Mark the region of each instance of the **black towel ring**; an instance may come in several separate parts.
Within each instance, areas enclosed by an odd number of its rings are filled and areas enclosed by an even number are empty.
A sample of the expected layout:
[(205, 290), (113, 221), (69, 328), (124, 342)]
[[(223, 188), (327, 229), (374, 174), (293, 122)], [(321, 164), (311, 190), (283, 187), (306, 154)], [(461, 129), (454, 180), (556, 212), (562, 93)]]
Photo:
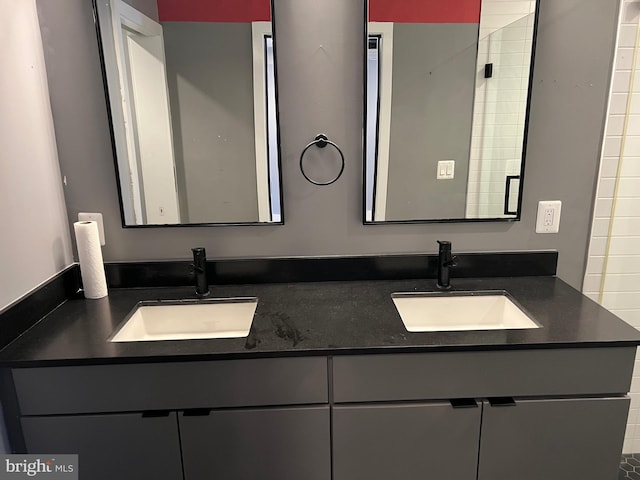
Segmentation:
[[(300, 169), (302, 174), (306, 180), (315, 185), (324, 186), (335, 183), (342, 175), (345, 167), (345, 159), (343, 153), (336, 143), (329, 140), (325, 134), (318, 134), (315, 138), (315, 140), (308, 144), (303, 150), (300, 156)], [(328, 145), (332, 146), (339, 152), (341, 159), (341, 167), (337, 176), (329, 182), (319, 182), (312, 179), (305, 173), (303, 165), (303, 158), (308, 149), (315, 145), (319, 148), (324, 148)]]

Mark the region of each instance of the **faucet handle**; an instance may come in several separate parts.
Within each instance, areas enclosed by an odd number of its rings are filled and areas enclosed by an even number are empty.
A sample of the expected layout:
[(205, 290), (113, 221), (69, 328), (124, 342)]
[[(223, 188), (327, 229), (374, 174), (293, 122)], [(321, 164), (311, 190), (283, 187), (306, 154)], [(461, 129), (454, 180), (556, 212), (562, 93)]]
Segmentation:
[(191, 272), (203, 273), (206, 268), (206, 251), (204, 247), (197, 247), (191, 249), (193, 253), (193, 262), (190, 266)]
[(451, 259), (444, 263), (444, 266), (449, 267), (453, 267), (457, 266), (457, 256), (452, 256)]
[(207, 265), (206, 252), (204, 247), (198, 247), (196, 248), (192, 248), (193, 256), (193, 262), (190, 266), (192, 273), (194, 273), (196, 288), (196, 296), (201, 297), (208, 296), (210, 293), (207, 278)]
[(205, 260), (206, 262), (206, 249), (203, 247), (196, 247), (191, 249), (193, 254), (194, 262), (199, 261)]

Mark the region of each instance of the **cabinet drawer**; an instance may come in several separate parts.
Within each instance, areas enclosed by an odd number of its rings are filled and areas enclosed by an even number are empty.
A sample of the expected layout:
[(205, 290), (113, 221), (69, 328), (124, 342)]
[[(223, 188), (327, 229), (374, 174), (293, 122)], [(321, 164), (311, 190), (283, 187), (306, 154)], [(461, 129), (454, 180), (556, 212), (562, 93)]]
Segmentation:
[(327, 360), (324, 356), (303, 358), (284, 358), (171, 363), (54, 367), (13, 369), (12, 372), (22, 415), (185, 409), (265, 405), (314, 404), (328, 402)]
[(354, 402), (518, 396), (621, 394), (629, 391), (635, 356), (635, 348), (589, 348), (427, 353), (415, 354), (336, 356), (333, 361), (334, 402)]

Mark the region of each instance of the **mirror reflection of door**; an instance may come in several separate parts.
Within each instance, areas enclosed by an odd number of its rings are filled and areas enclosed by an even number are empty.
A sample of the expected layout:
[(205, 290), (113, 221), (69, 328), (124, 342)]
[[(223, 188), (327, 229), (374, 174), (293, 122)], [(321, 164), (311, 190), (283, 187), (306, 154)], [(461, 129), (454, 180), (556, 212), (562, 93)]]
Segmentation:
[(369, 15), (367, 47), (365, 177), (365, 223), (392, 222), (515, 219), (519, 217), (519, 202), (534, 35), (536, 0), (463, 0), (456, 2), (441, 0), (369, 0)]
[(117, 1), (112, 3), (112, 15), (115, 50), (119, 65), (121, 95), (128, 162), (122, 166), (129, 178), (127, 195), (131, 200), (135, 224), (158, 223), (180, 223), (169, 103), (162, 26), (124, 3)]
[(128, 226), (145, 225), (282, 223), (275, 71), (269, 0), (229, 2), (221, 0), (159, 0), (155, 1), (125, 0), (95, 1), (99, 21), (103, 63), (108, 89), (124, 224)]

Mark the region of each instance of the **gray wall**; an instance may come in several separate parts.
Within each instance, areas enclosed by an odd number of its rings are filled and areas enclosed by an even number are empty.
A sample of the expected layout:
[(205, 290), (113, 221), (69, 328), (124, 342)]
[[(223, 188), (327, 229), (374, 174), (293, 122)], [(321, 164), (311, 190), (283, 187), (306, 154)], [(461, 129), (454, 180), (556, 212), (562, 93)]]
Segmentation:
[(224, 222), (258, 222), (256, 179), (253, 78), (252, 29), (250, 23), (165, 22), (163, 26), (177, 176), (180, 196), (181, 218), (193, 223)]
[(73, 260), (72, 245), (69, 231), (66, 227), (67, 217), (55, 141), (52, 114), (48, 104), (47, 80), (35, 2), (27, 0), (10, 0), (0, 3), (0, 31), (9, 32), (0, 43), (0, 57), (4, 74), (0, 82), (0, 212), (0, 312), (70, 265)]
[(158, 9), (157, 0), (124, 0), (125, 2), (152, 19), (158, 22)]
[[(66, 227), (67, 219), (53, 129), (53, 121), (48, 103), (46, 71), (35, 1), (7, 0), (0, 3), (0, 32), (9, 32), (0, 43), (0, 55), (4, 74), (0, 83), (0, 168), (0, 219), (2, 226), (0, 237), (0, 312), (73, 263), (70, 234)], [(10, 449), (0, 403), (0, 454), (8, 453)]]
[[(393, 72), (389, 172), (386, 220), (465, 218), (466, 196), (475, 88), (478, 24), (409, 24), (395, 23), (393, 35)], [(451, 180), (436, 180), (438, 160), (455, 160), (455, 178)]]
[[(239, 257), (317, 255), (341, 255), (436, 251), (436, 239), (450, 239), (456, 252), (557, 249), (560, 253), (559, 276), (577, 287), (582, 281), (612, 59), (618, 4), (617, 0), (542, 0), (521, 222), (362, 226), (363, 21), (365, 3), (361, 0), (275, 0), (276, 32), (283, 172), (285, 226), (123, 229), (121, 225), (105, 105), (90, 4), (85, 0), (39, 0), (57, 141), (62, 171), (67, 177), (66, 198), (70, 221), (81, 211), (104, 212), (107, 241), (103, 256), (109, 261), (189, 258), (191, 246), (206, 246), (211, 257)], [(298, 156), (304, 146), (322, 131), (342, 147), (348, 164), (342, 178), (330, 187), (317, 187), (306, 182), (298, 170)], [(561, 233), (543, 235), (534, 233), (538, 200), (563, 200)]]

